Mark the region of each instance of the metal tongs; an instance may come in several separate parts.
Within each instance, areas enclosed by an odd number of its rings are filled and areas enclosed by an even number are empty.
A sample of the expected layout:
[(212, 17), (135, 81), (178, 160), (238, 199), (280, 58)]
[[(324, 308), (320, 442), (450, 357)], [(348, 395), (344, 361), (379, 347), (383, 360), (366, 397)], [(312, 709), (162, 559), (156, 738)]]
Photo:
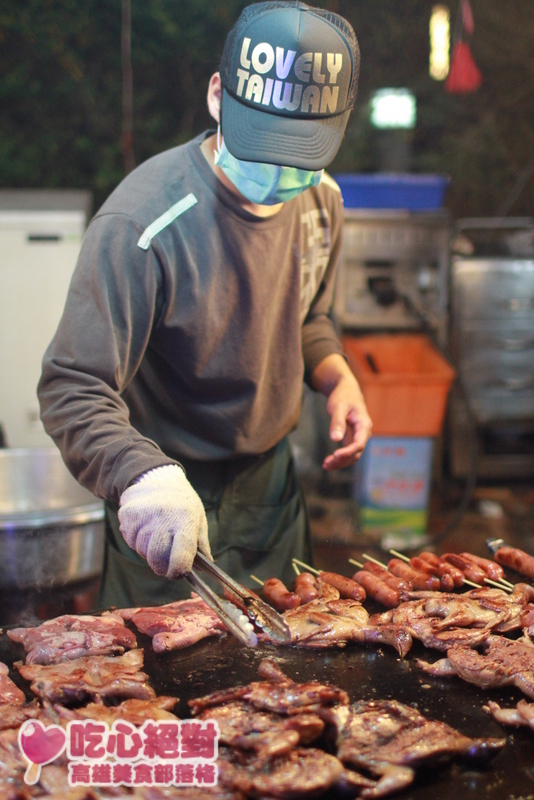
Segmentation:
[[(191, 572), (184, 576), (190, 585), (219, 617), (230, 631), (244, 644), (252, 647), (257, 644), (257, 637), (253, 630), (255, 625), (267, 633), (271, 641), (277, 644), (290, 644), (291, 635), (288, 625), (279, 614), (253, 592), (238, 583), (201, 553), (197, 551)], [(202, 570), (223, 587), (227, 599), (219, 597), (197, 572)]]

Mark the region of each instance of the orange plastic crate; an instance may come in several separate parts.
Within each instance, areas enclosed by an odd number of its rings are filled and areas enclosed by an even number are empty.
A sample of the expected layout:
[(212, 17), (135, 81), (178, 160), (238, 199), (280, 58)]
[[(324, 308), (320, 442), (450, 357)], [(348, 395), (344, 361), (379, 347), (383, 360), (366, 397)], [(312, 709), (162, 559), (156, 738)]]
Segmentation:
[(342, 337), (342, 344), (350, 366), (360, 383), (373, 424), (373, 434), (395, 436), (437, 436), (441, 432), (445, 415), (448, 393), (456, 375), (455, 370), (441, 354), (425, 334), (379, 334), (359, 337), (346, 336)]

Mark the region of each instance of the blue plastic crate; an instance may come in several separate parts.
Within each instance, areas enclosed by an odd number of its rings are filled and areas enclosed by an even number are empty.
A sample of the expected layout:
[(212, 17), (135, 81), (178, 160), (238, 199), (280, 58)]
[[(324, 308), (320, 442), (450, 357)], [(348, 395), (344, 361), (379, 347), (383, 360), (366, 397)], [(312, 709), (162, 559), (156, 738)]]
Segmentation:
[(353, 173), (346, 173), (333, 175), (341, 190), (346, 208), (403, 209), (418, 211), (434, 210), (442, 207), (445, 192), (450, 179), (445, 175), (422, 174), (376, 173), (371, 174)]

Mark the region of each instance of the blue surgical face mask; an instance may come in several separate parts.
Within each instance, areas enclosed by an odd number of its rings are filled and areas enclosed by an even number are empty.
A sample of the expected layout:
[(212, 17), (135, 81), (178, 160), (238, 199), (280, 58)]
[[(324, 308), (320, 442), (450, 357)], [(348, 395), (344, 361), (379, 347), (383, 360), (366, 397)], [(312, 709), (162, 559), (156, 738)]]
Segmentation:
[(239, 160), (228, 151), (223, 140), (221, 145), (219, 128), (217, 134), (217, 149), (215, 153), (215, 165), (220, 167), (238, 191), (252, 203), (264, 205), (274, 205), (287, 202), (310, 187), (319, 185), (324, 170), (310, 171), (290, 167)]

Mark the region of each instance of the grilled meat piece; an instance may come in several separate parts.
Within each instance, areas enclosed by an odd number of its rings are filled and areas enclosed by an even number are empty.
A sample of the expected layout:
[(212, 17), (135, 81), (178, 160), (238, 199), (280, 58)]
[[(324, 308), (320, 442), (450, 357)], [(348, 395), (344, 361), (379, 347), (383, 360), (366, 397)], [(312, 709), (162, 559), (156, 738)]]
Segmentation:
[(376, 786), (362, 791), (362, 797), (381, 797), (406, 787), (413, 781), (416, 767), (430, 761), (441, 761), (456, 757), (484, 760), (491, 758), (505, 745), (505, 739), (471, 739), (442, 722), (427, 719), (415, 709), (397, 702), (398, 701), (381, 701), (357, 702), (350, 706), (340, 706), (320, 710), (319, 714), (326, 722), (334, 725), (336, 729), (337, 756), (344, 764), (380, 777)]
[(350, 785), (354, 792), (358, 785), (364, 787), (373, 785), (371, 781), (353, 772), (348, 780), (346, 776), (347, 771), (336, 757), (314, 748), (296, 748), (283, 756), (262, 761), (255, 755), (236, 749), (223, 747), (218, 751), (219, 783), (225, 788), (242, 790), (250, 798), (296, 798), (314, 795)]
[(83, 701), (88, 698), (97, 699), (125, 697), (132, 697), (144, 700), (154, 699), (156, 693), (147, 683), (148, 675), (141, 671), (143, 664), (143, 651), (136, 648), (119, 657), (97, 656), (84, 657), (55, 665), (22, 665), (19, 661), (15, 664), (21, 675), (31, 683), (31, 689), (37, 696), (50, 702), (66, 703)]
[[(412, 642), (411, 635), (398, 625), (386, 623), (377, 625), (370, 623), (368, 612), (358, 601), (347, 599), (330, 599), (326, 596), (322, 596), (298, 608), (287, 611), (282, 614), (291, 631), (291, 643), (296, 646), (319, 649), (334, 647), (343, 648), (350, 642), (391, 645), (403, 657), (410, 649)], [(268, 637), (260, 635), (258, 638), (269, 641)]]
[(441, 592), (415, 592), (408, 595), (409, 599), (394, 609), (372, 616), (369, 621), (380, 625), (388, 623), (404, 627), (413, 637), (420, 640), (427, 647), (444, 651), (453, 646), (460, 645), (475, 647), (483, 642), (491, 632), (502, 632), (517, 629), (521, 627), (532, 589), (525, 584), (518, 584), (511, 595), (499, 589), (483, 587), (460, 594), (449, 594)]
[[(102, 800), (102, 795), (96, 788), (84, 787), (81, 786), (71, 787), (68, 782), (68, 769), (66, 765), (60, 767), (55, 761), (54, 763), (43, 766), (40, 773), (39, 784), (45, 794), (50, 796), (56, 800)], [(113, 797), (112, 793), (109, 797)]]
[(18, 729), (9, 729), (0, 732), (0, 800), (29, 800), (33, 797), (52, 797), (56, 800), (96, 800), (103, 797), (90, 787), (69, 787), (68, 781), (67, 760), (64, 753), (52, 764), (45, 765), (41, 769), (38, 784), (31, 786), (25, 783), (24, 778), (28, 763), (24, 757), (18, 743)]
[(227, 629), (219, 618), (201, 598), (196, 597), (186, 600), (178, 601), (160, 606), (139, 608), (121, 609), (116, 612), (124, 619), (132, 621), (137, 629), (151, 637), (153, 649), (159, 653), (188, 647), (204, 638), (225, 633)]
[(514, 726), (528, 726), (534, 731), (534, 703), (528, 703), (524, 700), (520, 700), (514, 708), (501, 708), (495, 701), (489, 701), (485, 709), (489, 711), (496, 720), (502, 724)]
[(525, 608), (522, 622), (522, 626), (526, 636), (527, 635), (534, 639), (534, 604), (530, 603)]
[(27, 702), (23, 691), (18, 688), (9, 676), (9, 667), (4, 663), (0, 661), (0, 706), (4, 704), (12, 706), (20, 706)]
[(308, 745), (320, 736), (324, 728), (324, 723), (316, 713), (304, 713), (288, 716), (257, 710), (251, 703), (238, 701), (208, 708), (200, 714), (200, 719), (215, 720), (218, 724), (220, 733), (219, 744), (254, 751), (262, 760), (284, 755), (298, 745)]
[(206, 696), (188, 701), (193, 715), (199, 715), (204, 709), (239, 700), (246, 701), (257, 709), (287, 715), (299, 714), (303, 712), (315, 712), (318, 708), (339, 703), (346, 705), (349, 701), (347, 693), (335, 686), (314, 681), (307, 683), (297, 683), (288, 678), (271, 659), (263, 659), (258, 668), (259, 674), (266, 680), (215, 692)]
[(27, 653), (26, 664), (55, 664), (66, 660), (95, 655), (108, 655), (112, 653), (122, 653), (137, 646), (135, 635), (125, 627), (123, 619), (116, 614), (108, 614), (102, 617), (65, 615), (49, 620), (34, 628), (17, 628), (7, 631), (7, 636), (16, 642), (22, 643)]
[(24, 776), (27, 765), (18, 742), (18, 729), (10, 728), (0, 732), (0, 798), (9, 800), (29, 797), (26, 793), (27, 786), (24, 782)]
[(37, 718), (40, 714), (41, 710), (36, 701), (22, 706), (16, 706), (4, 704), (0, 706), (0, 732), (9, 728), (19, 728), (25, 720)]
[(110, 727), (118, 719), (125, 720), (136, 726), (141, 727), (146, 720), (177, 720), (177, 716), (170, 711), (176, 706), (177, 698), (168, 696), (159, 696), (151, 700), (132, 698), (125, 700), (116, 706), (107, 706), (98, 702), (89, 704), (76, 710), (77, 718), (85, 718), (107, 722)]
[(432, 664), (419, 659), (416, 664), (427, 673), (439, 677), (457, 675), (466, 681), (477, 685), (485, 689), (513, 685), (534, 699), (534, 644), (526, 637), (514, 641), (501, 636), (492, 635), (483, 643), (483, 653), (464, 647), (453, 647), (447, 650), (447, 657)]

